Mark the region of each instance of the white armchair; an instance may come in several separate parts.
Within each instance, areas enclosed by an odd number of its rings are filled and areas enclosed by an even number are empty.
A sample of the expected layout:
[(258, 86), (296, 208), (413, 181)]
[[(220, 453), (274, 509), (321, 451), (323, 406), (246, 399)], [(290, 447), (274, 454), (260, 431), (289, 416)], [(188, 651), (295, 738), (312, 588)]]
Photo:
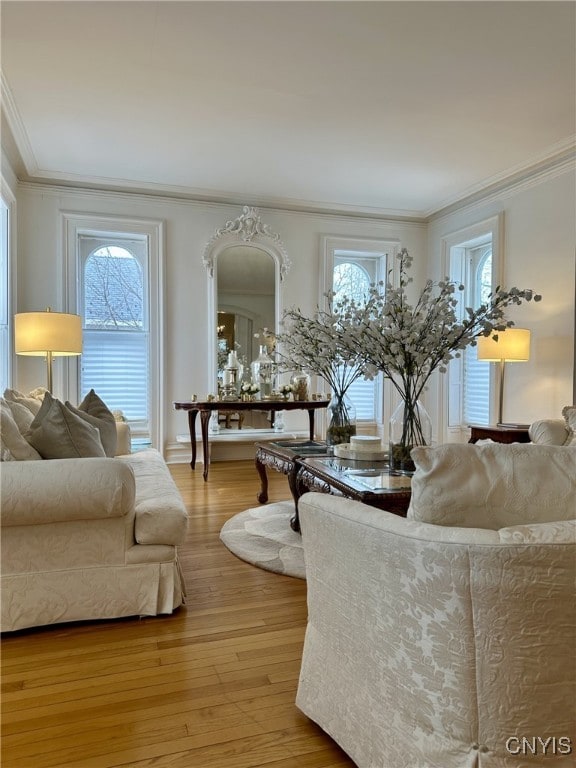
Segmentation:
[[(494, 530), (436, 525), (400, 517), (345, 499), (313, 493), (302, 496), (299, 505), (306, 564), (309, 615), (296, 705), (331, 735), (361, 768), (515, 768), (545, 765), (563, 768), (574, 765), (576, 711), (576, 615), (574, 593), (576, 570), (576, 524), (575, 520), (520, 525)], [(522, 755), (522, 738), (552, 737), (544, 763), (541, 742), (535, 743), (540, 757)], [(574, 517), (574, 509), (563, 507), (558, 516)]]

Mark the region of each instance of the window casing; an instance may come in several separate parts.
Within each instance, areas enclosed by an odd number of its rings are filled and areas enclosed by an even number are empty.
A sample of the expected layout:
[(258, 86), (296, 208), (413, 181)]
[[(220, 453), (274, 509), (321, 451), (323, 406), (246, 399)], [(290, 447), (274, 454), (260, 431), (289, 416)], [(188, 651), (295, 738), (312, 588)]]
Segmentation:
[[(337, 297), (339, 293), (348, 295), (360, 300), (371, 284), (384, 280), (398, 246), (396, 242), (350, 238), (325, 237), (323, 241), (324, 279), (321, 302), (325, 302), (325, 293), (330, 290), (334, 291)], [(357, 422), (368, 426), (372, 424), (381, 424), (383, 419), (383, 377), (379, 375), (372, 380), (358, 379), (349, 387), (348, 394), (356, 409)]]
[(79, 309), (83, 322), (83, 352), (81, 360), (80, 395), (82, 399), (92, 387), (112, 410), (121, 410), (131, 425), (133, 434), (148, 438), (150, 417), (149, 354), (149, 310), (147, 298), (148, 251), (146, 238), (104, 237), (79, 234), (80, 305)]
[(75, 393), (79, 402), (92, 386), (112, 410), (122, 410), (130, 424), (133, 442), (148, 443), (161, 450), (163, 446), (163, 379), (163, 271), (162, 267), (163, 225), (160, 221), (113, 218), (64, 213), (63, 218), (67, 252), (65, 275), (69, 307), (83, 318), (83, 351), (79, 365), (69, 369), (68, 391)]
[[(439, 441), (444, 442), (468, 441), (470, 424), (488, 424), (493, 421), (495, 405), (495, 372), (490, 364), (477, 361), (477, 346), (468, 346), (459, 358), (453, 359), (448, 366), (448, 373), (440, 379), (438, 410), (440, 421)], [(502, 213), (442, 239), (445, 271), (453, 281), (464, 284), (465, 291), (458, 294), (459, 310), (462, 317), (467, 306), (478, 307), (501, 280), (502, 258)]]
[(0, 359), (0, 393), (10, 386), (11, 353), (10, 332), (10, 293), (9, 289), (10, 279), (10, 208), (3, 198), (0, 198), (0, 348), (1, 352)]

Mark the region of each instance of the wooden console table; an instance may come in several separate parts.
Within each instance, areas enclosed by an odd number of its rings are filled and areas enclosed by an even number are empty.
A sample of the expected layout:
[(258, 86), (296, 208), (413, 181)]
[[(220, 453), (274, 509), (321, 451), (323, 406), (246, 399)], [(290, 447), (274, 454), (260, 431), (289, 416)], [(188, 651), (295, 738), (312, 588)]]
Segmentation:
[(174, 402), (174, 409), (187, 411), (192, 450), (192, 456), (190, 464), (191, 468), (195, 470), (196, 456), (196, 434), (195, 430), (196, 418), (200, 412), (201, 431), (204, 460), (203, 478), (207, 480), (209, 471), (208, 430), (210, 417), (213, 411), (239, 413), (252, 410), (267, 411), (272, 412), (272, 420), (276, 411), (304, 410), (308, 412), (309, 420), (309, 430), (310, 440), (314, 440), (315, 411), (320, 408), (327, 408), (329, 400), (304, 401), (282, 400), (231, 401), (217, 401), (200, 401)]

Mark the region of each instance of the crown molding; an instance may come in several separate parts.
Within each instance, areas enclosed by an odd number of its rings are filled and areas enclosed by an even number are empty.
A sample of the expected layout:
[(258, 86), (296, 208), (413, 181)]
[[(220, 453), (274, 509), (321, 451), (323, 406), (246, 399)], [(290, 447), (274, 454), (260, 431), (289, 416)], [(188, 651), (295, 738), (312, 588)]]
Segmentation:
[(530, 162), (523, 164), (491, 178), (469, 190), (461, 196), (435, 209), (429, 211), (423, 216), (426, 222), (435, 221), (462, 210), (470, 208), (481, 203), (488, 203), (498, 198), (504, 198), (571, 170), (576, 170), (576, 134), (556, 144), (545, 153), (535, 157)]
[(23, 122), (21, 118), (9, 86), (3, 72), (0, 72), (0, 89), (1, 107), (23, 162), (27, 174), (32, 177), (39, 172), (38, 164), (35, 156)]

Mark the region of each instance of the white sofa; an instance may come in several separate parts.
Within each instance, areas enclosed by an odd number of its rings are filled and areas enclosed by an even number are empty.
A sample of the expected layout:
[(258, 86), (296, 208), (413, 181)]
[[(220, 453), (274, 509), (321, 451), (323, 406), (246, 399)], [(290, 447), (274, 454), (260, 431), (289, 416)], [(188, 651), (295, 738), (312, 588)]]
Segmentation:
[[(574, 765), (576, 703), (576, 617), (574, 595), (576, 571), (576, 521), (576, 449), (544, 446), (471, 446), (441, 447), (438, 461), (444, 461), (444, 483), (434, 475), (435, 461), (418, 455), (416, 475), (424, 467), (429, 506), (446, 504), (454, 512), (453, 500), (460, 497), (467, 527), (434, 524), (413, 518), (428, 514), (421, 503), (407, 520), (353, 501), (322, 494), (305, 494), (299, 503), (307, 576), (309, 614), (296, 705), (335, 739), (360, 768), (514, 768), (547, 765), (563, 768)], [(540, 482), (547, 476), (540, 495), (549, 497), (545, 510), (556, 521), (536, 522), (539, 499), (529, 502), (535, 486), (514, 466), (498, 473), (498, 460), (509, 452), (528, 469), (553, 458), (554, 467), (533, 472)], [(522, 500), (533, 523), (513, 522), (497, 531), (474, 526), (474, 515), (498, 520), (506, 491)], [(462, 492), (447, 468), (461, 447), (465, 461), (490, 465), (490, 456), (497, 458), (491, 469), (475, 488), (476, 475)], [(550, 738), (544, 760), (542, 742), (535, 742), (536, 754), (525, 753), (536, 737)], [(483, 502), (467, 510), (467, 495), (479, 495)], [(508, 510), (514, 518), (522, 509), (513, 499)], [(493, 482), (494, 495), (483, 482)]]
[[(63, 622), (170, 613), (184, 601), (185, 589), (178, 562), (177, 549), (185, 540), (188, 520), (184, 503), (160, 453), (152, 449), (112, 457), (60, 458), (42, 460), (18, 432), (7, 400), (0, 401), (2, 453), (12, 459), (0, 462), (1, 504), (1, 627), (2, 632)], [(119, 421), (117, 450), (129, 451), (129, 429)], [(13, 411), (28, 424), (30, 419), (20, 408)]]

